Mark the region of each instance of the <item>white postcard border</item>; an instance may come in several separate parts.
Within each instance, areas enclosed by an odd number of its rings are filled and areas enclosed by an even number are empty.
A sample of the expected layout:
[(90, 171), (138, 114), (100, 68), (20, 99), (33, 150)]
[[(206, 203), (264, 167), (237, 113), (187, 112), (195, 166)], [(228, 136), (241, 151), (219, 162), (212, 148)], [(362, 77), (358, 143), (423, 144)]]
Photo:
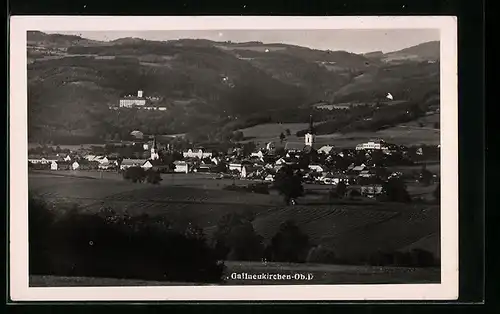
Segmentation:
[[(248, 16), (214, 17), (163, 17), (57, 16), (12, 16), (10, 20), (10, 207), (10, 298), (14, 301), (154, 301), (162, 300), (181, 301), (225, 300), (229, 301), (246, 300), (302, 300), (306, 301), (323, 300), (453, 300), (458, 298), (458, 100), (457, 55), (457, 18), (452, 16), (318, 17), (252, 17)], [(200, 286), (140, 287), (63, 287), (40, 288), (28, 287), (28, 230), (27, 117), (27, 73), (26, 32), (30, 30), (51, 31), (127, 31), (233, 29), (263, 30), (292, 29), (300, 30), (327, 29), (440, 29), (441, 61), (441, 214), (441, 284), (321, 285), (251, 286)]]

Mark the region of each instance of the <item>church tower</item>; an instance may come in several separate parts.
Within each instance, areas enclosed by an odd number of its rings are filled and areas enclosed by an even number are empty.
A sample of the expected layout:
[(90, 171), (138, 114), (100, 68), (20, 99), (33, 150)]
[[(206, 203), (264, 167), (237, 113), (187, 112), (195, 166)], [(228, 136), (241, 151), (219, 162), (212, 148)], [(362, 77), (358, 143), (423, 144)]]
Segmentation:
[(310, 115), (310, 119), (308, 132), (305, 135), (305, 144), (306, 146), (310, 146), (312, 147), (314, 143), (314, 137), (313, 120), (312, 115)]
[(158, 149), (156, 139), (156, 137), (154, 137), (153, 142), (153, 144), (151, 148), (151, 156), (150, 158), (151, 160), (155, 160), (159, 159)]

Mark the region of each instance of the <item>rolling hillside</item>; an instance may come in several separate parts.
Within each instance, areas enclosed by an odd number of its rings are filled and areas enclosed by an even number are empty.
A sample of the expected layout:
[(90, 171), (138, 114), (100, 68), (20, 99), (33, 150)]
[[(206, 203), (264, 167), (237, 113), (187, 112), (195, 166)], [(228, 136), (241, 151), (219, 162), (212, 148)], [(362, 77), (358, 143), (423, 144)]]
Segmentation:
[(362, 259), (378, 250), (385, 251), (405, 250), (409, 248), (426, 247), (438, 248), (439, 220), (439, 206), (420, 204), (411, 204), (403, 207), (399, 204), (382, 203), (377, 204), (327, 205), (314, 205), (282, 206), (275, 196), (182, 186), (172, 186), (166, 183), (156, 186), (104, 179), (90, 179), (71, 177), (53, 177), (35, 174), (29, 177), (29, 190), (51, 202), (61, 202), (78, 203), (86, 209), (93, 212), (105, 207), (111, 207), (119, 213), (125, 211), (132, 215), (148, 214), (162, 216), (182, 227), (192, 222), (203, 228), (210, 239), (220, 218), (226, 214), (237, 212), (251, 212), (256, 215), (253, 223), (255, 230), (268, 242), (277, 232), (281, 223), (289, 219), (294, 220), (303, 232), (307, 234), (313, 244), (321, 244), (333, 248), (339, 257), (348, 260)]
[[(29, 139), (35, 141), (72, 139), (77, 143), (94, 142), (123, 137), (135, 129), (157, 134), (195, 132), (206, 134), (238, 122), (244, 125), (233, 129), (255, 125), (245, 120), (263, 121), (272, 115), (274, 122), (304, 122), (298, 117), (307, 116), (308, 104), (323, 100), (329, 102), (350, 101), (367, 102), (385, 96), (389, 89), (398, 99), (420, 101), (431, 94), (436, 101), (436, 90), (439, 86), (439, 63), (422, 64), (411, 61), (395, 64), (387, 64), (380, 60), (342, 51), (323, 51), (283, 44), (213, 42), (208, 40), (185, 39), (162, 42), (131, 38), (123, 38), (108, 42), (96, 41), (74, 36), (28, 32), (28, 81)], [(160, 113), (109, 110), (109, 106), (116, 106), (121, 96), (136, 93), (140, 88), (146, 95), (159, 97), (159, 103), (169, 109)], [(424, 54), (424, 47), (396, 52), (402, 54)]]
[(383, 59), (385, 62), (405, 60), (424, 61), (436, 61), (440, 59), (440, 41), (432, 41), (430, 42), (424, 43), (397, 51), (384, 54)]

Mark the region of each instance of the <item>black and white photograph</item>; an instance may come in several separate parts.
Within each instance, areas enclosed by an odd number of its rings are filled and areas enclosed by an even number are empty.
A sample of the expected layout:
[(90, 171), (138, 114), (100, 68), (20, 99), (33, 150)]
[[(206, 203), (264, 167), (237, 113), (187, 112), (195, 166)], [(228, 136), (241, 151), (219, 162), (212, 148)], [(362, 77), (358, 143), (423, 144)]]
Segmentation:
[(458, 262), (456, 24), (454, 17), (335, 17), (323, 18), (277, 17), (114, 17), (21, 18), (12, 21), (11, 52), (10, 156), (11, 194), (11, 277), (11, 289), (20, 299), (65, 300), (247, 299), (440, 299), (457, 297)]

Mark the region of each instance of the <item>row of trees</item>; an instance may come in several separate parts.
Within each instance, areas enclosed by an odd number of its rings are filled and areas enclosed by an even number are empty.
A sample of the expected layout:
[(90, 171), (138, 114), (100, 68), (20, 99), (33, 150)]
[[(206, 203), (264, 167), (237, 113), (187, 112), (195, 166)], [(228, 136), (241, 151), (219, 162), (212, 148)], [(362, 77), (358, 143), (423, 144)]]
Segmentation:
[[(285, 204), (289, 205), (294, 200), (304, 195), (303, 178), (302, 174), (300, 170), (291, 166), (284, 166), (275, 174), (274, 186), (282, 196)], [(382, 194), (377, 198), (382, 201), (407, 203), (413, 201), (407, 189), (407, 187), (403, 179), (399, 177), (392, 177), (382, 182)], [(335, 190), (330, 193), (330, 198), (343, 198), (347, 192), (347, 186), (344, 181), (340, 181)], [(429, 185), (433, 177), (432, 173), (424, 168), (423, 168), (420, 176), (421, 180), (425, 185)], [(434, 193), (434, 197), (437, 202), (440, 198), (440, 185), (438, 185)]]
[(231, 213), (222, 217), (219, 222), (213, 238), (213, 244), (220, 259), (244, 261), (258, 261), (263, 260), (271, 262), (312, 263), (332, 264), (337, 263), (357, 264), (361, 263), (376, 266), (399, 266), (430, 267), (439, 265), (439, 262), (431, 252), (419, 249), (415, 249), (408, 252), (391, 251), (387, 252), (381, 252), (377, 251), (359, 260), (351, 260), (339, 257), (332, 248), (321, 244), (317, 245), (312, 242), (307, 234), (305, 234), (293, 220), (284, 221), (279, 227), (274, 236), (267, 242), (254, 230), (252, 222), (255, 217), (252, 213)]
[(141, 183), (145, 182), (153, 184), (159, 184), (162, 180), (160, 172), (156, 171), (152, 169), (145, 170), (144, 168), (140, 167), (128, 167), (122, 174), (123, 178), (130, 181), (134, 183)]
[(121, 278), (162, 281), (195, 282), (222, 282), (225, 266), (217, 257), (214, 249), (209, 246), (199, 228), (189, 225), (183, 231), (173, 228), (172, 223), (161, 216), (156, 217), (146, 215), (130, 216), (126, 213), (119, 214), (108, 208), (104, 208), (98, 213), (83, 212), (76, 206), (65, 209), (59, 205), (53, 207), (39, 199), (31, 197), (29, 201), (29, 271), (31, 275), (46, 275)]

